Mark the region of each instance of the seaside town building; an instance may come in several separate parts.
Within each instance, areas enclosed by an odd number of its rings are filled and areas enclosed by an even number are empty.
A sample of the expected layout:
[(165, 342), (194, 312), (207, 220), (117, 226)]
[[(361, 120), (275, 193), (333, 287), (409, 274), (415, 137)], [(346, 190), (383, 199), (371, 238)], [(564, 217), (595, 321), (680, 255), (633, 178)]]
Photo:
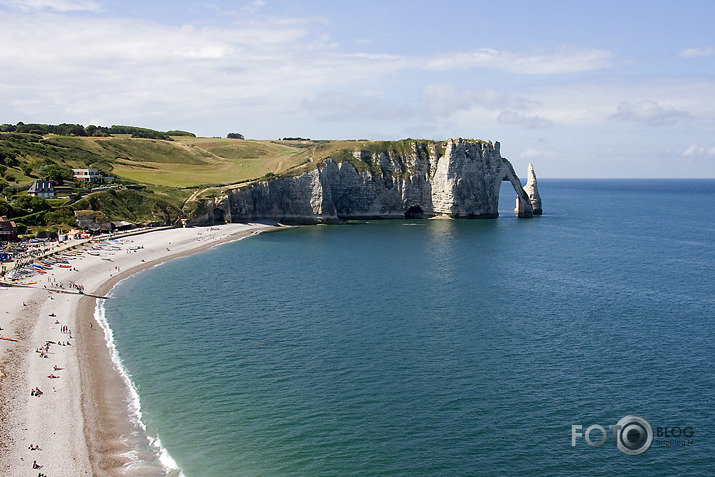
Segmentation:
[(114, 178), (112, 177), (105, 177), (100, 174), (97, 169), (90, 169), (73, 169), (73, 174), (75, 179), (79, 181), (87, 181), (93, 183), (101, 183), (105, 182), (109, 183), (113, 182)]
[(17, 228), (15, 222), (11, 221), (5, 216), (0, 216), (0, 242), (9, 242), (17, 240)]
[(48, 180), (39, 180), (34, 183), (31, 186), (28, 190), (28, 194), (32, 196), (46, 198), (55, 198), (56, 194), (53, 183)]

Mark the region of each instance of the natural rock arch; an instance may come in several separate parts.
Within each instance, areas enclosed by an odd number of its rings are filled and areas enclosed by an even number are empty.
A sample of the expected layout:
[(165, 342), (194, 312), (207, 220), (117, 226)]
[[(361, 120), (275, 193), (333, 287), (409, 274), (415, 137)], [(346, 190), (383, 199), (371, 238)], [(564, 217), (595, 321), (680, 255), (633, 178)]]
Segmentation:
[(505, 164), (503, 181), (509, 181), (512, 185), (517, 195), (515, 213), (519, 218), (528, 217), (532, 217), (534, 213), (530, 197), (523, 188), (519, 179), (510, 163)]

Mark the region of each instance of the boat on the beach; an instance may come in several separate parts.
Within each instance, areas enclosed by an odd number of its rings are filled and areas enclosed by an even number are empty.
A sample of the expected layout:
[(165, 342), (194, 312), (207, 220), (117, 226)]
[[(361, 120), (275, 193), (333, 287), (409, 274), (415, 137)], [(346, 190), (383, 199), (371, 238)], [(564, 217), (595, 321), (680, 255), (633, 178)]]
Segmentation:
[(17, 339), (6, 337), (4, 337), (0, 336), (0, 339), (5, 340), (17, 342), (19, 340)]

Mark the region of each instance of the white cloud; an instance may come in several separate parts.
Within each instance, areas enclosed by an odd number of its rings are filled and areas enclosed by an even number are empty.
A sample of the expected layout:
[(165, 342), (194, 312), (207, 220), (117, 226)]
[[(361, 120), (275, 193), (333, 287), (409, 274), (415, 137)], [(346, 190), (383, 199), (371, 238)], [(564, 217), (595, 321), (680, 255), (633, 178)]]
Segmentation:
[(258, 9), (266, 5), (266, 2), (262, 0), (254, 0), (246, 9), (252, 13), (256, 11)]
[(701, 157), (708, 156), (710, 157), (715, 156), (715, 146), (711, 147), (705, 147), (694, 145), (690, 145), (682, 154), (683, 157)]
[(50, 10), (58, 12), (81, 11), (90, 11), (97, 12), (101, 11), (101, 7), (96, 1), (90, 0), (0, 0), (0, 6), (4, 5), (16, 9), (26, 12), (42, 10)]
[(332, 91), (320, 94), (312, 98), (305, 98), (302, 103), (308, 111), (313, 111), (319, 114), (320, 119), (324, 121), (353, 121), (357, 119), (386, 120), (408, 118), (414, 114), (413, 108), (393, 103), (383, 98), (381, 92), (366, 91), (359, 94), (336, 92)]
[(613, 64), (610, 51), (595, 49), (562, 49), (550, 54), (535, 54), (515, 53), (484, 48), (469, 52), (457, 53), (429, 59), (428, 57), (424, 63), (426, 69), (440, 70), (448, 70), (465, 69), (479, 67), (496, 69), (512, 73), (536, 75), (551, 74), (564, 74), (575, 73), (611, 67)]
[(553, 121), (537, 116), (530, 116), (512, 111), (503, 111), (498, 115), (497, 120), (500, 124), (519, 125), (532, 129), (549, 127), (553, 125)]
[(709, 57), (715, 55), (715, 47), (705, 47), (703, 48), (690, 48), (680, 51), (679, 55), (684, 58), (690, 58)]
[(451, 114), (459, 110), (466, 110), (475, 107), (479, 107), (491, 109), (499, 107), (504, 107), (509, 101), (508, 96), (493, 88), (475, 89), (460, 89), (448, 84), (429, 84), (423, 88), (421, 96), (427, 108), (431, 113), (439, 116), (443, 116)]
[(475, 109), (494, 110), (507, 109), (528, 110), (539, 106), (538, 102), (514, 95), (510, 93), (493, 88), (469, 89), (470, 88), (459, 89), (450, 84), (438, 83), (431, 83), (422, 88), (421, 99), (429, 113), (438, 116), (447, 116), (452, 114), (456, 111)]
[(537, 149), (529, 148), (518, 154), (519, 159), (525, 160), (542, 159), (552, 159), (556, 158), (560, 155), (554, 151), (548, 150), (543, 150)]
[(617, 111), (612, 117), (616, 119), (642, 123), (652, 126), (661, 126), (674, 124), (678, 120), (688, 116), (686, 112), (662, 108), (656, 101), (645, 100), (636, 103), (622, 102), (617, 106)]
[(184, 117), (195, 123), (200, 115), (217, 119), (221, 115), (261, 115), (302, 120), (307, 113), (323, 120), (379, 118), (405, 118), (415, 107), (400, 101), (363, 93), (336, 93), (350, 88), (358, 92), (379, 89), (381, 81), (406, 67), (410, 62), (405, 57), (385, 54), (347, 54), (336, 51), (335, 45), (322, 30), (324, 19), (291, 19), (237, 20), (226, 27), (208, 26), (167, 26), (149, 22), (77, 17), (45, 13), (30, 15), (0, 13), (6, 26), (0, 30), (0, 44), (19, 46), (0, 49), (0, 110), (12, 119), (52, 122), (47, 116), (60, 117), (60, 123), (116, 114), (116, 120), (129, 121), (138, 116), (145, 125), (154, 115), (175, 120)]

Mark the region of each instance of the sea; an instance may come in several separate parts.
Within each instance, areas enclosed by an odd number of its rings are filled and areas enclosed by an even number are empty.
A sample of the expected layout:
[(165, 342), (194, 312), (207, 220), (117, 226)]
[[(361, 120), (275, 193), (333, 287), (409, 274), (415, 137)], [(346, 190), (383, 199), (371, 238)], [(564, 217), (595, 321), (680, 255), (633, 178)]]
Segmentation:
[(391, 220), (299, 227), (256, 235), (160, 265), (120, 282), (96, 312), (107, 328), (115, 358), (132, 387), (128, 409), (146, 436), (135, 439), (129, 475), (240, 476), (394, 476), (715, 475), (715, 180), (543, 180), (538, 181), (545, 214), (527, 220), (512, 215), (516, 196), (508, 182), (502, 186), (498, 220)]

